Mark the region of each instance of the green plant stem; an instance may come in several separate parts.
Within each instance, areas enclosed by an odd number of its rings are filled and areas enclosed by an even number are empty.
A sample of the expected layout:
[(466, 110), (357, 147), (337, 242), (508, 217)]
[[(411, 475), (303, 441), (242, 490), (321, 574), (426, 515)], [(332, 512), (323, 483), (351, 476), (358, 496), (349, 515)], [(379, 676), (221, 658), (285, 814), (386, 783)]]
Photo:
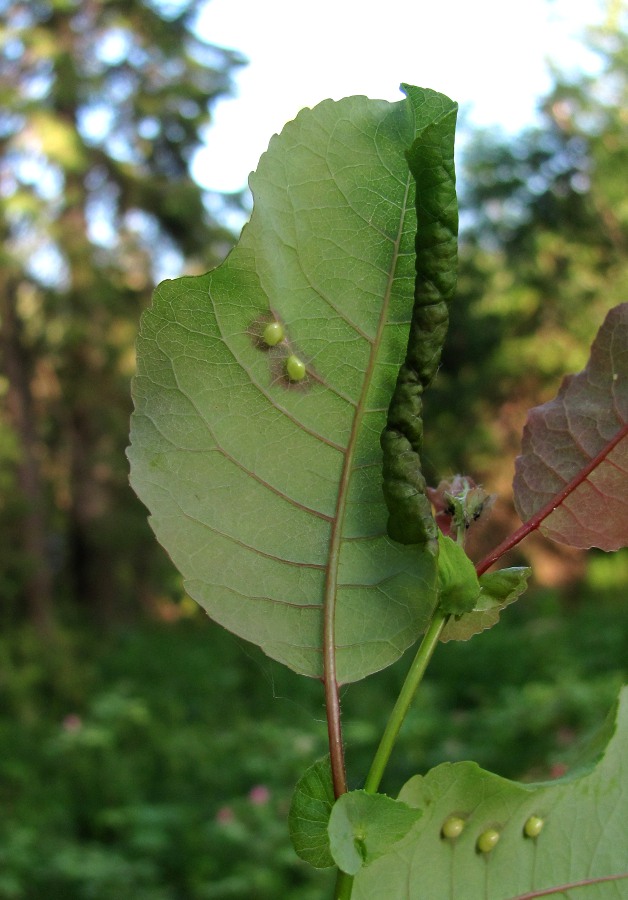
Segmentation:
[[(430, 660), (438, 644), (440, 636), (450, 616), (437, 610), (432, 618), (414, 659), (391, 714), (366, 779), (365, 790), (373, 794), (377, 791), (400, 729)], [(350, 900), (352, 892), (354, 877), (338, 870), (333, 900)]]
[(369, 793), (377, 792), (385, 769), (391, 755), (397, 736), (430, 660), (438, 644), (441, 633), (449, 618), (449, 614), (442, 613), (437, 609), (432, 618), (414, 659), (391, 714), (367, 776), (364, 788)]
[(334, 895), (334, 900), (350, 900), (353, 886), (354, 877), (338, 869)]

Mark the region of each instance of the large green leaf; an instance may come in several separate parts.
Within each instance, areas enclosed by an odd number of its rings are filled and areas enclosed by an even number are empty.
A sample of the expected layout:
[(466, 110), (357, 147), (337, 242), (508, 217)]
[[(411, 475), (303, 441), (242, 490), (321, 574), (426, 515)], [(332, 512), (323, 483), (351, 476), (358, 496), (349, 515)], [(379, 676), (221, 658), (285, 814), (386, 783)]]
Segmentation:
[[(186, 589), (215, 620), (301, 673), (322, 676), (323, 612), (335, 630), (337, 681), (354, 681), (395, 661), (423, 630), (436, 602), (434, 556), (419, 547), (398, 545), (387, 537), (379, 441), (399, 366), (405, 355), (414, 288), (416, 218), (413, 182), (404, 153), (413, 143), (415, 156), (424, 128), (445, 117), (450, 133), (443, 150), (451, 155), (456, 104), (436, 92), (408, 87), (408, 99), (392, 104), (356, 96), (303, 111), (271, 143), (250, 180), (256, 206), (236, 248), (221, 266), (205, 276), (162, 282), (141, 322), (130, 452), (132, 485), (151, 511), (154, 531), (185, 578)], [(269, 348), (261, 336), (270, 320), (282, 323), (285, 339)], [(286, 359), (293, 354), (306, 364), (303, 380), (289, 380)]]
[[(425, 812), (422, 818), (406, 837), (357, 875), (351, 900), (429, 900), (513, 900), (545, 896), (586, 900), (619, 900), (628, 896), (628, 744), (628, 689), (624, 689), (616, 709), (593, 747), (587, 765), (562, 779), (544, 784), (521, 784), (503, 779), (469, 762), (439, 765), (425, 776), (415, 776), (403, 788), (398, 799)], [(444, 837), (444, 825), (459, 819), (462, 830), (458, 837)], [(490, 852), (481, 852), (491, 847), (491, 831), (499, 836)]]

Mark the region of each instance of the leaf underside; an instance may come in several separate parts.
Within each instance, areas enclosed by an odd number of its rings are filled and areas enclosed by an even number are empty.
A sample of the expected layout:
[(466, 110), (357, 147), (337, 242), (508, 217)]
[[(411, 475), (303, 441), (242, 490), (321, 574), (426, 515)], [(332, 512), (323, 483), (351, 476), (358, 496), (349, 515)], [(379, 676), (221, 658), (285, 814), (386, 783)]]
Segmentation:
[(459, 616), (451, 616), (441, 635), (441, 641), (446, 642), (453, 640), (466, 641), (476, 634), (493, 627), (499, 620), (501, 610), (518, 599), (525, 590), (532, 570), (527, 567), (513, 567), (482, 575), (479, 579), (480, 593), (472, 610)]
[(328, 827), (329, 819), (335, 800), (329, 755), (309, 766), (296, 785), (289, 814), (289, 827), (291, 839), (297, 855), (315, 868), (327, 868), (335, 864), (331, 854)]
[[(423, 631), (436, 603), (434, 557), (422, 548), (394, 543), (386, 534), (387, 511), (383, 499), (379, 439), (398, 370), (405, 355), (414, 288), (416, 218), (413, 183), (404, 154), (423, 128), (451, 106), (451, 101), (431, 91), (408, 87), (408, 99), (395, 104), (355, 97), (305, 110), (274, 137), (250, 181), (256, 206), (238, 244), (221, 266), (207, 275), (161, 283), (141, 324), (130, 453), (132, 486), (150, 510), (152, 527), (184, 577), (186, 589), (216, 621), (302, 674), (322, 677), (323, 610), (334, 604), (337, 681), (355, 681), (394, 662)], [(261, 340), (266, 325), (273, 320), (282, 323), (286, 338), (270, 348)], [(286, 358), (294, 355), (305, 364), (305, 378), (291, 381), (286, 372)]]
[(514, 488), (517, 511), (524, 523), (529, 521), (559, 494), (575, 484), (574, 488), (543, 521), (540, 529), (551, 539), (581, 548), (595, 547), (609, 551), (628, 546), (628, 302), (610, 311), (593, 344), (588, 364), (582, 372), (564, 380), (555, 399), (530, 411), (524, 431), (521, 456), (517, 458)]
[[(533, 785), (508, 781), (467, 762), (440, 765), (424, 776), (415, 776), (403, 788), (398, 799), (425, 812), (422, 818), (403, 840), (357, 875), (351, 900), (424, 900), (512, 900), (539, 895), (578, 900), (620, 900), (628, 896), (628, 762), (625, 751), (628, 740), (628, 687), (621, 693), (619, 704), (604, 730), (606, 745), (600, 754), (598, 739), (595, 763), (557, 781)], [(440, 833), (444, 822), (453, 815), (465, 821), (463, 833), (456, 839), (444, 839)], [(476, 845), (480, 835), (491, 828), (500, 833), (499, 842), (490, 853), (481, 853)], [(523, 826), (531, 816), (538, 816), (545, 821), (538, 838), (526, 837)]]
[(423, 814), (421, 810), (384, 795), (358, 790), (344, 793), (333, 806), (328, 824), (330, 849), (336, 863), (341, 870), (352, 875), (386, 853), (389, 849), (406, 835)]

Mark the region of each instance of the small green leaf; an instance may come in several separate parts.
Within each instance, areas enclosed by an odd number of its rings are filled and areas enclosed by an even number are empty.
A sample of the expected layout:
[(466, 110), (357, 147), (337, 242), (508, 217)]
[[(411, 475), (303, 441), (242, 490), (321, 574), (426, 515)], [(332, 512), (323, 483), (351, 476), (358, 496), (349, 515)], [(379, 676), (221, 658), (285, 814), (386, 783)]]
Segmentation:
[(473, 610), (480, 593), (481, 588), (473, 564), (462, 547), (450, 538), (439, 533), (438, 581), (439, 591), (439, 608), (445, 613), (459, 615)]
[(333, 807), (328, 826), (331, 852), (336, 863), (342, 871), (353, 876), (364, 866), (386, 853), (409, 832), (423, 814), (421, 810), (411, 808), (404, 803), (381, 794), (373, 794), (362, 791), (352, 791), (341, 796)]
[(461, 616), (450, 619), (441, 636), (441, 641), (458, 640), (467, 640), (477, 633), (490, 628), (499, 621), (500, 611), (506, 606), (513, 602), (525, 591), (531, 572), (530, 567), (514, 567), (482, 575), (479, 580), (480, 592), (471, 611)]
[(482, 575), (479, 580), (481, 591), (474, 609), (478, 611), (493, 609), (497, 607), (501, 608), (515, 601), (525, 590), (532, 571), (530, 567), (512, 567)]
[(329, 837), (327, 828), (331, 811), (335, 801), (331, 773), (330, 761), (328, 756), (319, 760), (308, 768), (297, 784), (294, 792), (288, 819), (291, 839), (297, 855), (315, 868), (326, 868), (335, 865), (329, 846)]

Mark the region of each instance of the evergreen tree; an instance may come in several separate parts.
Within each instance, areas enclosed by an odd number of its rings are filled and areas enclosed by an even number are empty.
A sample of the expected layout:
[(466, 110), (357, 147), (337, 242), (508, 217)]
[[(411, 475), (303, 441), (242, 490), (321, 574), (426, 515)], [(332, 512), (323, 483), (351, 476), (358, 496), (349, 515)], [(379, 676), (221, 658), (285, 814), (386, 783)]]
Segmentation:
[[(571, 80), (557, 72), (555, 86), (541, 104), (542, 123), (513, 138), (485, 131), (474, 134), (467, 145), (460, 172), (462, 221), (458, 297), (452, 306), (450, 331), (436, 388), (426, 394), (429, 455), (436, 470), (447, 464), (480, 471), (497, 450), (508, 460), (517, 449), (525, 410), (552, 395), (564, 373), (583, 367), (590, 343), (608, 309), (625, 299), (628, 279), (628, 213), (624, 183), (628, 152), (626, 122), (628, 37), (615, 25), (592, 31), (589, 44), (600, 53), (600, 73)], [(468, 448), (477, 448), (473, 459)]]
[[(424, 469), (431, 484), (455, 472), (468, 472), (501, 498), (484, 525), (471, 531), (469, 551), (478, 558), (519, 522), (509, 499), (514, 457), (520, 452), (521, 434), (528, 409), (554, 396), (563, 375), (583, 368), (591, 341), (609, 309), (626, 298), (628, 283), (628, 212), (624, 186), (628, 149), (626, 137), (628, 37), (615, 21), (589, 35), (589, 45), (599, 52), (600, 70), (595, 76), (569, 78), (555, 70), (555, 84), (541, 104), (541, 124), (513, 137), (485, 130), (470, 136), (460, 169), (461, 231), (457, 296), (451, 308), (449, 332), (438, 377), (426, 395)], [(544, 542), (538, 534), (527, 541), (520, 551), (541, 582), (559, 584), (576, 583), (584, 573), (586, 555)]]
[[(209, 269), (223, 257), (233, 238), (210, 215), (202, 191), (189, 175), (189, 163), (201, 142), (214, 100), (230, 91), (232, 70), (243, 61), (236, 54), (205, 43), (194, 31), (198, 0), (32, 0), (28, 2), (0, 2), (4, 30), (0, 50), (0, 149), (2, 261), (0, 268), (0, 364), (4, 373), (0, 438), (0, 474), (13, 500), (0, 506), (0, 566), (5, 572), (5, 594), (24, 604), (42, 631), (51, 628), (55, 598), (65, 597), (110, 617), (137, 592), (148, 592), (155, 551), (143, 510), (128, 488), (124, 450), (127, 439), (134, 336), (154, 282), (165, 275)], [(162, 562), (160, 578), (169, 577)]]

